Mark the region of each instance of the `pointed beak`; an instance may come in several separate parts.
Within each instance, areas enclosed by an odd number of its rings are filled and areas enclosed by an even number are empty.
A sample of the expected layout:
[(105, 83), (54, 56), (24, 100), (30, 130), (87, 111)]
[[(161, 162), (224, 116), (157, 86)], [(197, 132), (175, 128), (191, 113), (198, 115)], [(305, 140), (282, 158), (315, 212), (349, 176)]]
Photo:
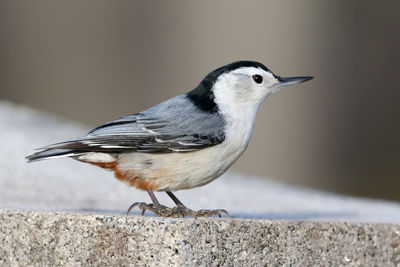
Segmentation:
[(290, 77), (281, 77), (277, 76), (277, 78), (279, 82), (277, 86), (280, 87), (288, 86), (291, 85), (300, 83), (305, 82), (314, 78), (312, 76), (308, 76)]

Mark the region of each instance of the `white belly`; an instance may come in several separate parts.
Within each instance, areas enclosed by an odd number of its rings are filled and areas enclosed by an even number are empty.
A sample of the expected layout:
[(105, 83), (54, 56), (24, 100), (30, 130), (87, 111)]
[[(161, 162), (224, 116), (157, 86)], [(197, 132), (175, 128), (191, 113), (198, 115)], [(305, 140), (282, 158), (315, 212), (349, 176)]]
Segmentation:
[(245, 146), (237, 147), (229, 146), (229, 142), (224, 142), (219, 145), (193, 152), (179, 153), (156, 154), (144, 153), (136, 153), (122, 154), (118, 160), (118, 169), (124, 172), (131, 173), (133, 177), (139, 177), (149, 183), (157, 185), (157, 191), (173, 191), (191, 188), (204, 185), (212, 181), (221, 175), (235, 162), (245, 149)]

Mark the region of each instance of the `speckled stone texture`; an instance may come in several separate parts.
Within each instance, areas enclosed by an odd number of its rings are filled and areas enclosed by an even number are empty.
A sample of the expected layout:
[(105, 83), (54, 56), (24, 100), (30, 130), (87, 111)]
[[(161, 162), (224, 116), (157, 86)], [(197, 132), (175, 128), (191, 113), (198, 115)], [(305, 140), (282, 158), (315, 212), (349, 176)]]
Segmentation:
[(360, 265), (369, 266), (400, 266), (400, 225), (360, 223), (281, 221), (234, 219), (171, 219), (151, 217), (140, 217), (108, 216), (92, 214), (79, 214), (40, 212), (26, 212), (3, 210), (0, 213), (0, 266), (7, 266), (77, 266), (81, 265), (110, 266), (140, 266), (144, 265), (157, 266), (192, 266), (196, 265), (207, 266), (260, 266), (264, 265), (273, 266), (289, 265), (320, 266)]

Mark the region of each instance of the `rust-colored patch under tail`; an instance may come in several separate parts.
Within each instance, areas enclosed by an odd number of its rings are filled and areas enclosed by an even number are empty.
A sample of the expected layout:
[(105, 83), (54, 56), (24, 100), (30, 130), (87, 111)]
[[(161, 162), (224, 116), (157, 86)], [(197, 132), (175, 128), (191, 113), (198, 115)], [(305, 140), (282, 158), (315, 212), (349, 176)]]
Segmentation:
[(133, 170), (131, 171), (122, 171), (118, 168), (118, 164), (117, 160), (112, 162), (88, 162), (92, 164), (108, 170), (114, 171), (114, 173), (115, 177), (129, 185), (141, 190), (146, 190), (156, 191), (160, 186), (157, 184), (153, 182), (143, 179), (139, 174), (134, 172)]

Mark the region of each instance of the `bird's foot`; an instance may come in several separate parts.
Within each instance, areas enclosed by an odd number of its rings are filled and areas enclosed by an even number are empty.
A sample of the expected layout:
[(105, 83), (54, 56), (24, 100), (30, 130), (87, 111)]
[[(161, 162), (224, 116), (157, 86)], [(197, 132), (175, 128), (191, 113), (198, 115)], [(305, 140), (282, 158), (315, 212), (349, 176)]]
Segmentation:
[(163, 217), (182, 218), (189, 216), (195, 218), (202, 217), (206, 217), (217, 216), (221, 217), (224, 212), (229, 218), (229, 214), (225, 209), (209, 210), (204, 210), (194, 211), (188, 208), (183, 205), (178, 204), (176, 207), (172, 208), (167, 207), (158, 203), (149, 204), (142, 202), (136, 202), (130, 206), (127, 212), (127, 216), (133, 208), (138, 207), (142, 212), (142, 217), (147, 209), (148, 210), (159, 216)]
[(192, 210), (181, 204), (180, 203), (172, 209), (176, 212), (176, 216), (174, 217), (181, 217), (183, 218), (187, 216), (192, 217), (196, 217), (195, 212)]
[(142, 202), (136, 202), (130, 206), (127, 212), (127, 216), (133, 208), (138, 207), (142, 212), (142, 217), (147, 209), (148, 210), (159, 216), (163, 217), (182, 218), (188, 216), (192, 217), (196, 217), (195, 212), (190, 209), (189, 209), (182, 205), (177, 205), (176, 207), (172, 208), (167, 207), (158, 203), (153, 203), (149, 204)]

